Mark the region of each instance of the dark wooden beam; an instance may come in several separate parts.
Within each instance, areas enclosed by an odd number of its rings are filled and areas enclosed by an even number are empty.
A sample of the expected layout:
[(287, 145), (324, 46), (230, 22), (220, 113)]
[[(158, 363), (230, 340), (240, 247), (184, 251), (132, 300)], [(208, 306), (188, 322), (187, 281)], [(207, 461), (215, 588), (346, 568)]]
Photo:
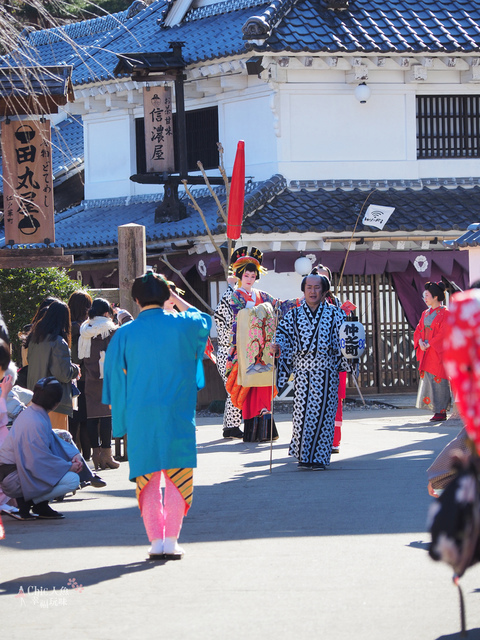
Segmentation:
[(64, 249), (61, 247), (54, 248), (22, 249), (8, 249), (0, 250), (0, 268), (4, 269), (21, 268), (31, 268), (42, 267), (46, 268), (53, 267), (68, 268), (72, 266), (74, 262), (74, 255), (64, 255)]
[(34, 114), (40, 115), (58, 113), (58, 106), (66, 104), (68, 98), (61, 96), (34, 96), (30, 95), (24, 97), (22, 96), (18, 97), (14, 96), (5, 98), (0, 98), (0, 115), (3, 116), (29, 115)]

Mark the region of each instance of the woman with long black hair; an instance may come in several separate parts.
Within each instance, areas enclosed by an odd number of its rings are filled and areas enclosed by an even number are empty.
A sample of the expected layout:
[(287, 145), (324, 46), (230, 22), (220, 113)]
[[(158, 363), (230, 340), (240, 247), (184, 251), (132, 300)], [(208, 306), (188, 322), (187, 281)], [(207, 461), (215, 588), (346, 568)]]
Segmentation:
[(54, 376), (61, 384), (63, 392), (59, 406), (49, 414), (53, 429), (68, 429), (68, 417), (73, 415), (72, 396), (72, 381), (80, 376), (80, 367), (72, 362), (70, 349), (71, 341), (71, 325), (70, 310), (64, 302), (55, 299), (37, 319), (32, 326), (28, 339), (28, 368), (27, 387), (33, 391), (38, 379)]

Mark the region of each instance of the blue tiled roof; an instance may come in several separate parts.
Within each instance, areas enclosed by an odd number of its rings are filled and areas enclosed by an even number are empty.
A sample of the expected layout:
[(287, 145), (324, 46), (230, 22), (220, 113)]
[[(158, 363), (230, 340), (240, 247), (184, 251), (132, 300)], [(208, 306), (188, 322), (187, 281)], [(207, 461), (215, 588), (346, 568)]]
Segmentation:
[(112, 36), (97, 45), (99, 49), (92, 61), (81, 65), (74, 64), (72, 79), (74, 84), (85, 83), (91, 80), (94, 74), (99, 79), (105, 80), (112, 78), (112, 72), (118, 61), (115, 53), (169, 51), (171, 41), (181, 41), (185, 43), (181, 53), (187, 64), (225, 57), (247, 52), (246, 44), (243, 39), (242, 26), (255, 9), (243, 8), (233, 10), (234, 1), (222, 3), (222, 12), (198, 20), (190, 19), (176, 27), (168, 28), (163, 27), (157, 22), (162, 20), (167, 3), (162, 0), (158, 0), (126, 24), (124, 29), (118, 29)]
[(61, 173), (63, 168), (67, 169), (79, 161), (83, 162), (84, 154), (83, 124), (81, 116), (70, 116), (52, 128), (52, 159), (53, 173), (54, 177)]
[[(118, 226), (132, 223), (146, 226), (146, 239), (148, 243), (173, 239), (185, 239), (206, 234), (205, 228), (199, 215), (192, 207), (188, 206), (189, 201), (186, 197), (183, 202), (187, 205), (188, 217), (178, 222), (155, 223), (155, 209), (162, 200), (162, 196), (137, 196), (139, 197), (111, 199), (100, 201), (89, 201), (75, 208), (58, 215), (55, 222), (56, 245), (69, 249), (117, 246)], [(219, 225), (217, 208), (205, 192), (204, 197), (198, 196), (198, 201), (203, 210), (212, 233), (220, 232), (224, 227), (223, 223)], [(76, 233), (71, 233), (74, 227)]]
[(461, 248), (475, 247), (480, 246), (480, 223), (476, 223), (468, 226), (467, 231), (455, 240), (444, 241), (444, 245), (450, 248), (456, 249)]
[[(81, 116), (70, 116), (57, 125), (51, 127), (52, 153), (52, 165), (54, 180), (68, 172), (73, 167), (83, 163), (84, 155), (83, 122)], [(0, 191), (3, 191), (3, 168), (2, 159), (0, 156)]]
[[(132, 223), (144, 225), (146, 229), (146, 241), (151, 243), (205, 236), (207, 232), (200, 216), (190, 203), (188, 196), (183, 195), (183, 201), (187, 206), (187, 217), (179, 222), (171, 222), (155, 223), (155, 210), (163, 196), (159, 195), (114, 198), (94, 201), (86, 201), (80, 205), (55, 216), (55, 231), (56, 241), (53, 246), (62, 246), (68, 250), (117, 246), (118, 226)], [(265, 203), (287, 184), (282, 176), (275, 176), (271, 179), (260, 183), (247, 183), (245, 191), (245, 208), (247, 212)], [(204, 213), (210, 229), (213, 234), (225, 232), (225, 223), (220, 219), (217, 207), (207, 188), (192, 188), (196, 200)], [(214, 187), (220, 202), (225, 202), (226, 198), (224, 187)]]
[[(285, 179), (278, 174), (265, 182), (247, 184), (245, 200), (245, 217), (242, 230), (245, 235), (258, 234), (271, 234), (314, 233), (333, 234), (353, 231), (357, 217), (371, 190), (321, 189), (313, 191), (287, 189)], [(117, 226), (132, 223), (145, 225), (147, 243), (152, 244), (206, 236), (207, 232), (199, 215), (191, 206), (187, 206), (188, 217), (178, 222), (155, 223), (155, 210), (162, 196), (138, 196), (97, 201), (89, 201), (56, 216), (56, 246), (62, 246), (69, 250), (87, 250), (91, 248), (112, 247), (117, 245)], [(378, 191), (368, 199), (368, 203), (396, 207), (385, 227), (382, 233), (423, 231), (431, 235), (452, 230), (465, 231), (473, 219), (480, 219), (480, 186), (470, 188), (404, 189), (390, 189)], [(225, 232), (225, 224), (220, 220), (216, 204), (207, 189), (197, 190), (196, 199), (204, 213), (212, 233), (219, 234)], [(362, 227), (361, 219), (356, 231), (379, 232), (371, 227)], [(225, 201), (225, 190), (216, 186), (219, 199)], [(189, 199), (185, 197), (184, 202), (189, 205)]]
[(38, 64), (74, 64), (72, 80), (75, 85), (111, 79), (118, 53), (168, 51), (172, 40), (184, 42), (183, 57), (188, 64), (242, 54), (248, 51), (285, 52), (384, 54), (435, 53), (462, 54), (480, 51), (480, 3), (476, 0), (381, 0), (353, 0), (346, 11), (333, 11), (326, 8), (325, 0), (274, 0), (270, 3), (259, 0), (230, 0), (189, 11), (180, 25), (165, 28), (164, 20), (172, 3), (167, 0), (157, 0), (130, 18), (128, 12), (53, 29), (28, 34), (24, 41), (28, 49), (28, 59), (33, 57)]
[(88, 67), (88, 60), (98, 52), (99, 43), (106, 38), (110, 40), (117, 31), (124, 29), (124, 25), (131, 20), (133, 12), (128, 9), (122, 12), (44, 30), (32, 31), (22, 33), (19, 40), (19, 48), (14, 55), (5, 56), (2, 60), (2, 66), (32, 65), (73, 64), (80, 66), (85, 62)]
[[(370, 191), (357, 189), (347, 190), (338, 188), (334, 190), (320, 189), (313, 191), (285, 189), (246, 218), (242, 228), (246, 234), (259, 233), (336, 233), (353, 231), (358, 216)], [(425, 187), (419, 190), (407, 189), (389, 189), (375, 192), (369, 199), (367, 204), (372, 204), (395, 207), (395, 211), (384, 228), (384, 232), (412, 231), (443, 232), (451, 230), (466, 230), (472, 219), (480, 218), (480, 187), (476, 186), (472, 188), (457, 187), (453, 189), (442, 187), (435, 189)], [(362, 228), (361, 219), (357, 230), (378, 231), (370, 227)]]
[(299, 0), (261, 47), (254, 47), (260, 50), (301, 52), (364, 53), (445, 53), (478, 51), (480, 44), (480, 4), (475, 0), (419, 0), (414, 2), (405, 0), (353, 0), (346, 11), (334, 11), (326, 9), (322, 0)]

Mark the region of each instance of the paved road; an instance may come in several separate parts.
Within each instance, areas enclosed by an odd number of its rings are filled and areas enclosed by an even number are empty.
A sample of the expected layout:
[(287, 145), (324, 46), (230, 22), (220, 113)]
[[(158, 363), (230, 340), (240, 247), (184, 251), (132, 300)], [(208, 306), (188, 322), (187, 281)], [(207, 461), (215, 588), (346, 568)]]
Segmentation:
[[(156, 638), (175, 640), (250, 640), (312, 638), (333, 640), (444, 640), (459, 637), (458, 599), (448, 566), (431, 561), (427, 554), (426, 514), (430, 500), (426, 492), (425, 470), (434, 456), (459, 430), (458, 420), (432, 427), (427, 414), (414, 409), (347, 410), (341, 450), (327, 472), (298, 471), (286, 452), (292, 425), (288, 415), (277, 416), (280, 438), (273, 446), (273, 471), (269, 472), (269, 446), (221, 440), (220, 418), (200, 418), (198, 428), (199, 458), (193, 507), (185, 522), (180, 540), (188, 553), (183, 560), (155, 563), (146, 560), (147, 542), (128, 475), (128, 465), (102, 473), (109, 485), (104, 489), (85, 489), (60, 504), (66, 520), (24, 523), (4, 518), (7, 539), (0, 542), (0, 620), (3, 638), (73, 639)], [(466, 600), (469, 638), (480, 638), (480, 572), (475, 566), (462, 579)]]

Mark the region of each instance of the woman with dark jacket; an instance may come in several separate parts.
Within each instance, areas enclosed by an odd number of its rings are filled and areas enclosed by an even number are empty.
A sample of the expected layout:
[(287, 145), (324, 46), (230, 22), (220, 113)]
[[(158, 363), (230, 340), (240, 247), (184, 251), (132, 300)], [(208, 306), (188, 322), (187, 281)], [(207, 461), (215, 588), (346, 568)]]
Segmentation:
[(42, 378), (53, 376), (61, 383), (63, 391), (62, 397), (56, 409), (49, 414), (53, 429), (68, 429), (68, 417), (73, 415), (72, 396), (72, 381), (80, 377), (80, 367), (72, 362), (70, 349), (71, 339), (71, 324), (69, 307), (63, 302), (54, 300), (38, 318), (33, 325), (28, 340), (28, 368), (27, 387), (33, 391), (36, 383)]
[(85, 393), (85, 374), (82, 364), (78, 357), (78, 343), (80, 335), (80, 326), (88, 317), (88, 312), (92, 305), (92, 298), (86, 291), (75, 291), (70, 297), (68, 303), (71, 315), (71, 347), (72, 361), (76, 364), (80, 366), (82, 377), (77, 381), (77, 386), (80, 393), (77, 397), (76, 408), (74, 405), (73, 417), (69, 417), (69, 430), (73, 439), (79, 447), (85, 460), (90, 460), (91, 454), (91, 449), (90, 440), (87, 427), (87, 415)]
[(118, 468), (119, 464), (113, 459), (111, 448), (112, 426), (111, 411), (109, 406), (102, 403), (103, 379), (103, 365), (106, 351), (109, 343), (117, 327), (112, 320), (112, 310), (108, 301), (100, 298), (94, 300), (88, 314), (89, 318), (80, 326), (80, 336), (78, 344), (78, 357), (82, 361), (85, 378), (85, 392), (87, 416), (87, 427), (93, 452), (92, 457), (96, 469), (101, 468)]

